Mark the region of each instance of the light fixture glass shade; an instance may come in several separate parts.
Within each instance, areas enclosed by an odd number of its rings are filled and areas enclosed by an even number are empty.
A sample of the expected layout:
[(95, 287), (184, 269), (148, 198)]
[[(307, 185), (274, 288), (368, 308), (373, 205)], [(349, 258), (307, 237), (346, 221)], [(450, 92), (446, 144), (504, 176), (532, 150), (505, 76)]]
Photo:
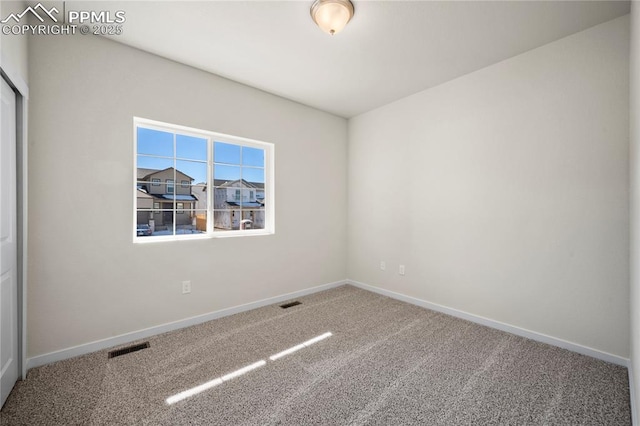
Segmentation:
[(336, 34), (342, 30), (350, 20), (354, 13), (353, 4), (348, 0), (316, 0), (311, 7), (311, 17), (322, 30), (332, 35)]

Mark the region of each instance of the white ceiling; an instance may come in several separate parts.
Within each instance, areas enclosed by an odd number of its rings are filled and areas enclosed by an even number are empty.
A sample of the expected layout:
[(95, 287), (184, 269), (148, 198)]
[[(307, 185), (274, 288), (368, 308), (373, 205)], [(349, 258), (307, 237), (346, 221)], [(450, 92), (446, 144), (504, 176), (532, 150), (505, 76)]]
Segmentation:
[(351, 117), (590, 27), (628, 13), (631, 5), (628, 1), (376, 1), (352, 0), (355, 7), (355, 17), (339, 35), (331, 36), (321, 31), (311, 20), (309, 12), (312, 0), (304, 1), (153, 1), (67, 2), (66, 7), (89, 10), (124, 10), (127, 18), (123, 34), (112, 39), (343, 117)]

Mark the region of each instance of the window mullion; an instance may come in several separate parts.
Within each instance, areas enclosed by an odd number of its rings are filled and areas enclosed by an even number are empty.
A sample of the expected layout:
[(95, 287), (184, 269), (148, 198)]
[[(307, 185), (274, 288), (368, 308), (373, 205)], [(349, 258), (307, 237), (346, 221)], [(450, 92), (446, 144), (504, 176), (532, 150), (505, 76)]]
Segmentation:
[(207, 230), (209, 235), (212, 235), (214, 231), (214, 202), (213, 197), (215, 193), (215, 187), (214, 189), (215, 181), (214, 177), (215, 169), (214, 171), (215, 166), (213, 138), (209, 137), (208, 140), (207, 163), (208, 167), (207, 172), (208, 185), (207, 186)]
[(177, 159), (176, 161), (177, 153), (177, 135), (174, 131), (173, 136), (173, 146), (174, 150), (173, 161), (174, 166), (173, 167), (173, 204), (172, 202), (173, 209), (173, 236), (177, 235), (177, 229), (176, 225), (177, 221), (177, 184), (176, 186), (177, 180)]

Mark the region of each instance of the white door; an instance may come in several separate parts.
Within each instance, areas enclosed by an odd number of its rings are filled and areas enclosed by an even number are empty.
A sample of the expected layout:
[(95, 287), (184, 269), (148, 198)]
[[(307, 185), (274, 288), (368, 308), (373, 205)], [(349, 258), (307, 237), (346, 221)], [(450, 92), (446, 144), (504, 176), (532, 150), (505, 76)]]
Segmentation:
[(19, 373), (18, 348), (17, 250), (16, 193), (16, 95), (3, 78), (1, 83), (0, 110), (1, 119), (0, 124), (0, 407), (3, 405), (18, 378)]

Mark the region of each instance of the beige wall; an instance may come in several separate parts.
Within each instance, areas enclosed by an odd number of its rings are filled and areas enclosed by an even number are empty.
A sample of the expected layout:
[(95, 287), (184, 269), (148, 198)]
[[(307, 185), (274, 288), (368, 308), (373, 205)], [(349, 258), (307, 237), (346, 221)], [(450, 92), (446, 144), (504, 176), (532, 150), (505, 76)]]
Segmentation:
[[(29, 357), (311, 287), (344, 279), (346, 275), (346, 120), (301, 105), (105, 39), (90, 36), (64, 37), (32, 37), (30, 49), (31, 88), (29, 221), (30, 225), (28, 347)], [(133, 116), (135, 116), (275, 143), (276, 235), (142, 244), (132, 244), (133, 209)], [(181, 295), (181, 280), (192, 280), (192, 294)], [(307, 190), (308, 181), (322, 182), (310, 196)], [(60, 191), (60, 183), (74, 182), (68, 190)], [(91, 175), (97, 179), (77, 179)]]
[[(623, 17), (354, 118), (349, 123), (349, 161), (347, 165), (347, 124), (345, 120), (107, 40), (90, 37), (32, 37), (31, 45), (30, 182), (29, 357), (345, 278), (349, 278), (625, 357), (629, 356), (628, 221), (628, 17)], [(141, 117), (271, 142), (276, 146), (276, 234), (272, 236), (147, 244), (132, 244), (132, 116)], [(180, 295), (180, 281), (192, 280), (192, 295)], [(54, 182), (74, 182), (74, 191), (58, 192)], [(26, 73), (26, 47), (14, 57)], [(308, 179), (319, 182), (311, 197), (306, 190)], [(77, 180), (78, 175), (105, 176), (94, 181)], [(404, 278), (396, 273), (400, 262), (408, 268)], [(379, 261), (387, 261), (387, 271), (379, 271)], [(144, 265), (176, 265), (162, 270)], [(81, 192), (84, 201), (79, 205), (73, 197)], [(254, 268), (243, 267), (248, 256)]]
[[(0, 55), (2, 68), (8, 66), (12, 72), (26, 83), (28, 82), (28, 37), (21, 35), (3, 35), (0, 31)], [(25, 2), (21, 1), (8, 1), (2, 0), (0, 3), (0, 20), (12, 13), (19, 13), (23, 11), (25, 7)]]
[[(354, 118), (349, 123), (349, 248), (348, 275), (351, 279), (627, 358), (629, 354), (629, 172), (628, 162), (629, 16), (625, 16), (531, 51)], [(406, 264), (406, 276), (398, 275), (398, 264)], [(378, 267), (383, 259), (387, 263), (385, 272)]]
[(631, 31), (630, 102), (630, 127), (631, 153), (630, 157), (631, 171), (631, 286), (630, 294), (631, 330), (630, 336), (631, 342), (631, 370), (633, 374), (631, 386), (635, 391), (636, 400), (632, 407), (636, 409), (632, 415), (634, 419), (634, 425), (640, 424), (639, 416), (640, 404), (637, 400), (640, 396), (640, 243), (640, 104), (640, 4), (634, 0), (631, 5)]

